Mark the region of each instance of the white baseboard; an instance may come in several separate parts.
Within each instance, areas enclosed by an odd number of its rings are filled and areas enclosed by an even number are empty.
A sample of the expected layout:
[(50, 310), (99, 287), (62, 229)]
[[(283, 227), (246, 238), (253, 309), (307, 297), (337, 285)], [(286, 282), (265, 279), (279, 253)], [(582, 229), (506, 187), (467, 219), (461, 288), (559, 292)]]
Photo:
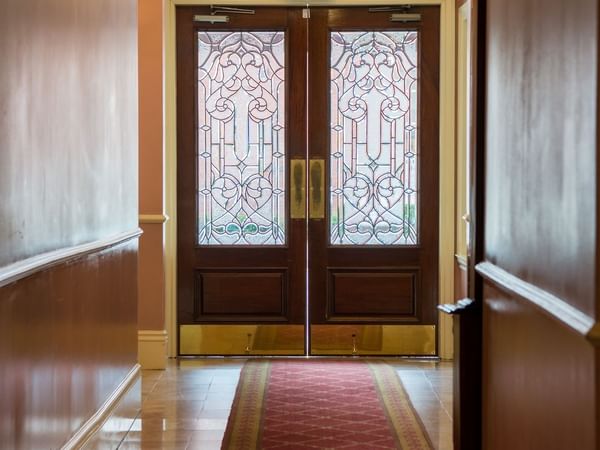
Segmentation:
[(138, 381), (140, 374), (140, 365), (136, 364), (127, 375), (124, 379), (103, 404), (75, 433), (63, 446), (61, 450), (72, 450), (81, 448), (94, 436), (96, 432), (100, 430), (106, 421), (116, 409), (122, 399), (133, 385)]
[(138, 330), (138, 361), (142, 367), (142, 369), (165, 369), (167, 361), (167, 346), (168, 336), (166, 330)]

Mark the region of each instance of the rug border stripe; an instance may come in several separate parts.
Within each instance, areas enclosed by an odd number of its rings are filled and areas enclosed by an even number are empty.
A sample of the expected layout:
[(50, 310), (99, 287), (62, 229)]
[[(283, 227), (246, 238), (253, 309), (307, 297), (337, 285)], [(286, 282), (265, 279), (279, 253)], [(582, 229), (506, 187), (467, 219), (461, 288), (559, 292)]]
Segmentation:
[(270, 361), (260, 360), (246, 362), (240, 374), (240, 380), (238, 384), (223, 440), (221, 447), (222, 450), (256, 449), (259, 444), (259, 435), (261, 431), (264, 412), (265, 393), (271, 365)]
[(384, 361), (377, 362), (369, 360), (368, 364), (370, 368), (380, 401), (400, 449), (413, 450), (431, 450), (435, 448), (432, 443), (423, 424), (410, 399), (395, 369)]

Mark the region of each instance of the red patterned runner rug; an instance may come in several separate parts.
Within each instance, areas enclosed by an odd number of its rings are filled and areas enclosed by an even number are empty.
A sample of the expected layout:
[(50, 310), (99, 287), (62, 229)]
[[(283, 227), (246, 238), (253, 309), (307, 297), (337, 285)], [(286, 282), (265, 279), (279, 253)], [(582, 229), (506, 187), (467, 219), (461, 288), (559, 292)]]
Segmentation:
[(333, 449), (356, 450), (382, 449), (429, 450), (433, 448), (394, 369), (385, 363), (361, 360), (252, 360), (247, 362), (243, 368), (222, 446), (226, 450), (269, 449), (285, 450), (316, 449)]

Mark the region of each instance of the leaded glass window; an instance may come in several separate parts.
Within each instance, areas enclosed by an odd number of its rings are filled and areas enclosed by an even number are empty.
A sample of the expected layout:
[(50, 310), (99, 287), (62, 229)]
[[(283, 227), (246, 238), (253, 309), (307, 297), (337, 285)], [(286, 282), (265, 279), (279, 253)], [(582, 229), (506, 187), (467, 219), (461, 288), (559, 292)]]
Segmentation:
[(247, 32), (243, 31), (200, 31), (198, 35), (198, 155), (198, 244), (203, 245), (283, 245), (285, 241), (285, 116), (285, 37), (282, 31)]
[(336, 245), (414, 245), (418, 243), (418, 214), (417, 77), (417, 47), (418, 33), (414, 31), (370, 32), (344, 32), (331, 32), (330, 74), (331, 135), (330, 162), (330, 243)]

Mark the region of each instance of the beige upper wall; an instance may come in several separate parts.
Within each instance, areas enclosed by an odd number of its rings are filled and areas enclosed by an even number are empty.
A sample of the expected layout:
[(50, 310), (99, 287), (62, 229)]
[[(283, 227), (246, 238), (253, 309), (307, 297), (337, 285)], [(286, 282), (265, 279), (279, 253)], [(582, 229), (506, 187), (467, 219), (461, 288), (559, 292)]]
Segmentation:
[[(139, 195), (140, 215), (161, 215), (164, 210), (164, 152), (163, 148), (164, 124), (163, 116), (164, 56), (163, 40), (164, 6), (163, 0), (138, 0), (139, 91), (140, 189)], [(140, 240), (138, 288), (139, 292), (138, 324), (139, 330), (165, 330), (165, 297), (164, 242), (163, 223), (142, 223), (144, 234)]]
[(139, 121), (140, 163), (139, 167), (140, 185), (139, 201), (141, 214), (159, 214), (163, 212), (163, 87), (163, 0), (138, 0), (138, 16), (139, 86)]

